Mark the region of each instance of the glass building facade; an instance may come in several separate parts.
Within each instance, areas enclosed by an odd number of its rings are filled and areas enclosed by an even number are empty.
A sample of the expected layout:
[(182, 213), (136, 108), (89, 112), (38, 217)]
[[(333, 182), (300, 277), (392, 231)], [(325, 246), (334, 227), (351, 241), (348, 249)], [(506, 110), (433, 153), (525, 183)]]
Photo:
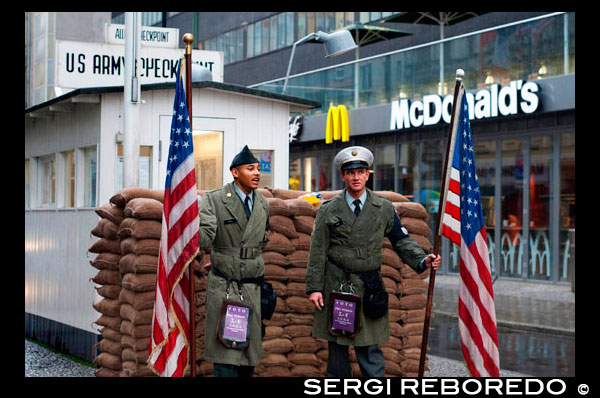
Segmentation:
[[(540, 92), (541, 107), (537, 112), (472, 120), (476, 161), (486, 226), (493, 277), (512, 278), (559, 283), (570, 282), (574, 271), (572, 244), (575, 228), (575, 108), (574, 96), (575, 50), (575, 13), (554, 13), (547, 15), (392, 52), (290, 77), (286, 94), (317, 100), (324, 105), (305, 118), (305, 127), (323, 131), (316, 140), (314, 133), (290, 144), (290, 189), (313, 191), (342, 189), (342, 183), (331, 162), (337, 152), (347, 145), (362, 145), (374, 152), (375, 162), (368, 187), (375, 190), (393, 190), (424, 206), (430, 214), (429, 221), (432, 232), (436, 220), (448, 125), (444, 123), (402, 130), (382, 129), (354, 134), (351, 128), (351, 142), (325, 144), (325, 115), (329, 105), (346, 105), (351, 119), (361, 119), (370, 110), (380, 109), (387, 104), (404, 99), (415, 101), (432, 94), (453, 94), (455, 69), (465, 69), (464, 85), (467, 91), (474, 92), (495, 86), (502, 88), (514, 81), (547, 83)], [(441, 272), (456, 273), (459, 268), (459, 249), (444, 238), (442, 246), (443, 265)], [(258, 88), (282, 93), (283, 78), (253, 86)], [(444, 50), (444, 82), (439, 82), (439, 45)], [(548, 102), (572, 102), (554, 110)], [(568, 82), (559, 89), (547, 90), (563, 80)], [(323, 121), (318, 123), (308, 123), (311, 119)]]

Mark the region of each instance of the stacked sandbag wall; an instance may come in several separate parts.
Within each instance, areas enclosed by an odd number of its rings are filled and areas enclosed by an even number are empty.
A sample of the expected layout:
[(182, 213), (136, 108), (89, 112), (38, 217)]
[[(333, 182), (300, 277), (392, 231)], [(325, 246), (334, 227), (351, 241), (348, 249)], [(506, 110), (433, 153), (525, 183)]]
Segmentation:
[(118, 235), (117, 235), (120, 224), (124, 217), (122, 208), (107, 204), (94, 210), (100, 218), (97, 224), (91, 232), (92, 235), (99, 238), (87, 251), (97, 256), (89, 263), (98, 271), (92, 280), (96, 285), (95, 289), (101, 299), (92, 305), (102, 315), (94, 322), (100, 327), (101, 339), (96, 346), (99, 352), (93, 361), (97, 366), (94, 374), (98, 377), (118, 377), (122, 369), (121, 347), (121, 322), (119, 297), (121, 289), (121, 280), (119, 272), (119, 263), (121, 256)]
[[(97, 257), (92, 264), (101, 271), (111, 271), (93, 279), (102, 286), (97, 291), (112, 305), (119, 304), (117, 314), (113, 308), (109, 315), (104, 313), (97, 323), (104, 326), (102, 339), (121, 345), (100, 342), (97, 376), (153, 376), (146, 363), (150, 335), (162, 214), (163, 190), (124, 189), (112, 197), (110, 203), (98, 209), (102, 224), (107, 224), (101, 214), (116, 214), (120, 217), (113, 220), (112, 232), (106, 240), (112, 240), (112, 252)], [(269, 190), (260, 189), (269, 202), (270, 239), (263, 254), (265, 265), (265, 280), (272, 283), (278, 297), (275, 312), (272, 318), (264, 321), (265, 331), (262, 360), (254, 372), (259, 377), (321, 377), (325, 375), (328, 353), (326, 340), (311, 337), (314, 308), (305, 293), (306, 268), (315, 216), (322, 201), (314, 206), (299, 197), (307, 192), (275, 189)], [(419, 275), (402, 262), (386, 238), (383, 250), (382, 278), (389, 294), (390, 326), (391, 334), (390, 341), (381, 346), (386, 361), (385, 375), (412, 377), (417, 375), (425, 310), (428, 271)], [(204, 266), (210, 261), (210, 248), (191, 264), (195, 272), (196, 330), (197, 376), (213, 376), (213, 363), (203, 360), (205, 302), (208, 273)], [(409, 202), (403, 195), (387, 192), (376, 192), (391, 201), (412, 238), (425, 250), (431, 249), (427, 222), (428, 214), (420, 204)], [(361, 376), (354, 351), (350, 348), (353, 376)], [(328, 200), (340, 192), (321, 192), (323, 200)], [(97, 258), (111, 260), (105, 267)], [(115, 287), (103, 294), (105, 286)], [(95, 304), (97, 310), (105, 307)]]

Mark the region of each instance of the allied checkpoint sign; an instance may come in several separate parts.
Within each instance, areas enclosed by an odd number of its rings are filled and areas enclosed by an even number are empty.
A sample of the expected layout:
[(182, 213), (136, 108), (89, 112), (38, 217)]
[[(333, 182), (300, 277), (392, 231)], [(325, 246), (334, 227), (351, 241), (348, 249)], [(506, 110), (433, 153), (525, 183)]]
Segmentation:
[[(56, 40), (55, 66), (55, 85), (64, 89), (75, 89), (85, 87), (97, 87), (120, 86), (124, 85), (125, 62), (124, 25), (107, 24), (106, 31), (106, 43), (98, 43)], [(142, 27), (139, 63), (137, 67), (138, 77), (140, 84), (170, 83), (175, 80), (177, 63), (184, 53), (184, 48), (177, 48), (179, 37), (179, 29), (174, 29), (147, 27)], [(212, 73), (213, 81), (223, 82), (224, 59), (222, 52), (201, 50), (193, 50), (191, 60), (206, 68)]]

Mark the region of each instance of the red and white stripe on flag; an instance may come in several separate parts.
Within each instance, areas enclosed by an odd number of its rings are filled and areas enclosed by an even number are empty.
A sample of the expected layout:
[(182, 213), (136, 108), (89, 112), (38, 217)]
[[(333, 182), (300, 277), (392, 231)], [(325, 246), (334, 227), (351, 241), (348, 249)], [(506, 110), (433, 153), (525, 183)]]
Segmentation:
[(191, 129), (179, 67), (177, 73), (177, 84), (171, 129), (171, 141), (167, 166), (160, 247), (152, 328), (149, 350), (148, 366), (159, 376), (178, 377), (183, 376), (188, 367), (190, 344), (190, 312), (193, 293), (190, 289), (190, 264), (199, 252), (199, 227), (196, 182)]
[(460, 280), (458, 309), (459, 317), (459, 330), (464, 360), (471, 375), (477, 377), (499, 377), (499, 354), (493, 289), (491, 279), (490, 263), (485, 226), (475, 165), (475, 161), (466, 95), (462, 94), (458, 96), (453, 133), (455, 137), (455, 143), (448, 160), (449, 175), (445, 202), (442, 208), (441, 234), (460, 246)]

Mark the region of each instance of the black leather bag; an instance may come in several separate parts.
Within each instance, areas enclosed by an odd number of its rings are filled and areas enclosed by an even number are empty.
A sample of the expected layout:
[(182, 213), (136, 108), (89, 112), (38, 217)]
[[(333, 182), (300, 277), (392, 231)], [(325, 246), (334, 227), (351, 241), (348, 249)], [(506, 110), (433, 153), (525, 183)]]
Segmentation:
[(378, 270), (371, 272), (358, 273), (358, 275), (364, 283), (363, 308), (363, 311), (366, 316), (373, 319), (377, 319), (385, 316), (388, 310), (388, 294), (383, 283), (378, 268)]
[(260, 284), (261, 288), (261, 319), (265, 319), (270, 320), (275, 310), (277, 296), (275, 292), (271, 283), (265, 282), (264, 281)]

